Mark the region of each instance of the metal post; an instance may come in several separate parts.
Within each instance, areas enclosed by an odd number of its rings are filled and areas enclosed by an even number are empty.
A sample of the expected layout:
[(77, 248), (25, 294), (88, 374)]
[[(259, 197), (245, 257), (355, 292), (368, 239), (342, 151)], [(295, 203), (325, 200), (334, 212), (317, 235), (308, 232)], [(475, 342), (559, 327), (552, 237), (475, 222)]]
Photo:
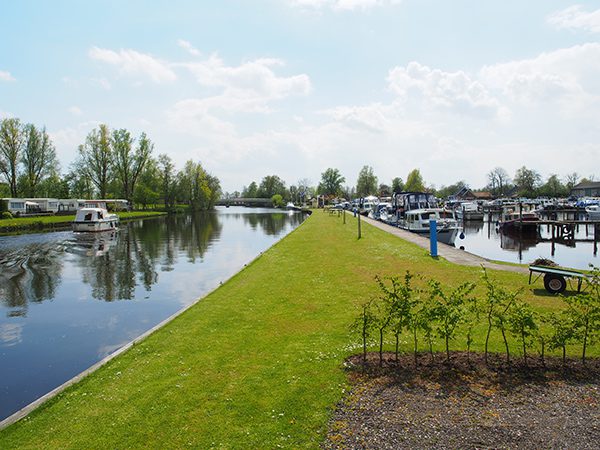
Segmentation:
[(430, 253), (432, 257), (436, 257), (438, 256), (437, 247), (437, 221), (434, 219), (430, 219)]
[(343, 210), (343, 224), (346, 224), (346, 210)]
[(358, 239), (362, 238), (361, 237), (361, 221), (360, 219), (361, 215), (359, 212), (358, 217)]

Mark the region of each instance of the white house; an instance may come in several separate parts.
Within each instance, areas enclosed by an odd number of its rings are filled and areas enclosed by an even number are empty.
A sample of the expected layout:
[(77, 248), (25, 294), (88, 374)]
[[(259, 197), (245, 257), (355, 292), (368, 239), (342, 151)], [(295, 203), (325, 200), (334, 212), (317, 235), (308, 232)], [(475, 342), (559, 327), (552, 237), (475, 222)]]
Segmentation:
[(5, 211), (10, 211), (13, 215), (17, 214), (28, 214), (33, 213), (40, 212), (41, 209), (39, 204), (28, 199), (18, 198), (3, 198), (1, 200), (2, 204), (0, 210)]

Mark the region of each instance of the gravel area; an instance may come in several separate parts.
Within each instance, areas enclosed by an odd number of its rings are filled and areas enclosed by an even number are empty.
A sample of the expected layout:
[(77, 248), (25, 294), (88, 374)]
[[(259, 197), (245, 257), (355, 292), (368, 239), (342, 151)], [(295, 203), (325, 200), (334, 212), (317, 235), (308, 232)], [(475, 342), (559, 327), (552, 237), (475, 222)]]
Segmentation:
[(564, 370), (560, 359), (547, 360), (545, 368), (539, 361), (513, 362), (509, 368), (496, 356), (487, 367), (481, 355), (469, 355), (455, 352), (450, 363), (446, 363), (442, 354), (432, 363), (427, 356), (422, 356), (417, 370), (411, 357), (405, 356), (396, 364), (392, 355), (387, 355), (383, 367), (379, 368), (378, 355), (370, 355), (367, 366), (363, 368), (361, 356), (346, 361), (353, 388), (338, 407), (330, 423), (327, 439), (323, 446), (327, 449), (350, 448), (370, 449), (435, 448), (512, 448), (533, 449), (548, 448), (581, 449), (600, 449), (600, 360), (589, 360), (585, 367), (578, 361), (569, 361), (569, 370)]

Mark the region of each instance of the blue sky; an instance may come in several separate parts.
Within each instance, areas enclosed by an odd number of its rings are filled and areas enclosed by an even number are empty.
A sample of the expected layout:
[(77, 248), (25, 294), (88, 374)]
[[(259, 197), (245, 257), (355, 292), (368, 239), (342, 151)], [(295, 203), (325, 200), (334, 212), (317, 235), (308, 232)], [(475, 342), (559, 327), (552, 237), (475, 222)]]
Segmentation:
[(338, 167), (351, 186), (363, 165), (371, 165), (382, 183), (419, 167), (428, 184), (447, 185), (462, 179), (475, 188), (486, 184), (486, 173), (500, 165), (512, 175), (522, 165), (538, 170), (544, 177), (577, 172), (583, 176), (600, 176), (600, 3), (546, 0), (512, 1), (375, 0), (174, 1), (133, 1), (31, 1), (5, 2), (0, 20), (0, 114), (48, 127), (65, 171), (88, 132), (100, 123), (138, 133), (145, 131), (155, 144), (155, 154), (168, 153), (180, 168), (187, 159), (199, 160), (221, 180), (225, 190), (234, 191), (268, 174), (278, 174), (291, 185), (306, 177), (316, 184), (326, 167)]

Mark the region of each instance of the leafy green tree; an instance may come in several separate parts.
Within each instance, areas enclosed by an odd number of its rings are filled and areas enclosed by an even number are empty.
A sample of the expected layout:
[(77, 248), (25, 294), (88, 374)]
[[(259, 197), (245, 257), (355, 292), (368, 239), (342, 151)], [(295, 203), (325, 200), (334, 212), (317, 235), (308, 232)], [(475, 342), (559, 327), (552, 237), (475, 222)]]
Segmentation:
[(7, 118), (0, 120), (0, 174), (3, 175), (9, 186), (11, 197), (18, 197), (18, 193), (19, 164), (25, 143), (25, 135), (20, 120), (16, 118)]
[(363, 350), (363, 365), (366, 365), (367, 349), (368, 341), (376, 325), (376, 318), (372, 310), (372, 302), (371, 301), (364, 303), (361, 307), (361, 313), (350, 326), (350, 330), (361, 335)]
[(149, 158), (137, 181), (133, 198), (136, 204), (141, 204), (144, 210), (148, 205), (152, 205), (156, 206), (161, 196), (161, 190), (162, 186), (161, 179), (161, 171), (158, 165), (158, 161), (152, 158)]
[(421, 192), (425, 190), (425, 186), (424, 181), (419, 169), (414, 169), (408, 174), (404, 189), (407, 191)]
[(115, 173), (122, 185), (122, 196), (130, 202), (133, 198), (133, 194), (135, 190), (135, 186), (138, 179), (151, 155), (154, 146), (143, 132), (137, 141), (137, 145), (135, 149), (133, 148), (134, 140), (128, 130), (125, 129), (113, 130), (112, 136), (113, 160)]
[(548, 341), (548, 345), (550, 349), (555, 349), (562, 348), (562, 356), (563, 368), (566, 364), (566, 346), (576, 339), (577, 333), (577, 327), (569, 313), (564, 310), (560, 315), (552, 314), (549, 315), (548, 320), (552, 328), (552, 332)]
[(544, 185), (539, 188), (539, 194), (550, 197), (564, 197), (568, 196), (570, 190), (562, 183), (556, 174), (551, 174)]
[(388, 197), (392, 195), (392, 192), (391, 187), (385, 184), (380, 184), (378, 190), (378, 196), (381, 197)]
[(278, 208), (285, 206), (285, 204), (283, 198), (280, 194), (274, 194), (271, 199), (273, 206), (273, 207)]
[(585, 365), (587, 348), (591, 342), (600, 335), (600, 268), (592, 266), (592, 271), (588, 280), (589, 287), (588, 291), (572, 297), (565, 297), (564, 300), (568, 305), (568, 313), (576, 327), (578, 332), (577, 336), (582, 345), (582, 360)]
[(399, 177), (395, 177), (392, 181), (392, 187), (391, 185), (392, 193), (393, 194), (402, 192), (404, 189), (404, 184), (401, 178)]
[(106, 198), (109, 186), (112, 176), (111, 171), (113, 158), (110, 134), (110, 130), (106, 124), (101, 124), (98, 129), (92, 130), (87, 136), (84, 144), (80, 145), (78, 150), (79, 156), (77, 166), (84, 176), (88, 177), (98, 190), (100, 198)]
[(264, 177), (261, 182), (259, 186), (257, 194), (259, 198), (272, 198), (273, 195), (278, 194), (284, 198), (286, 194), (286, 190), (285, 183), (281, 178), (276, 175), (270, 175)]
[(496, 327), (501, 331), (506, 350), (507, 362), (510, 362), (510, 353), (506, 334), (508, 319), (508, 312), (515, 301), (520, 291), (510, 292), (499, 286), (495, 280), (490, 279), (484, 267), (482, 279), (486, 288), (486, 295), (484, 299), (483, 309), (485, 313), (488, 324), (485, 341), (484, 358), (487, 365), (488, 361), (489, 339), (493, 328)]
[(247, 188), (244, 188), (242, 194), (242, 198), (258, 198), (258, 187), (257, 183), (253, 181), (250, 184)]
[(357, 196), (362, 197), (375, 194), (377, 193), (377, 182), (378, 180), (373, 171), (372, 167), (365, 165), (360, 171), (358, 177), (356, 190)]
[(319, 193), (325, 195), (337, 195), (341, 192), (342, 188), (342, 184), (347, 180), (340, 173), (338, 169), (328, 168), (321, 175), (321, 182), (319, 183), (318, 190)]
[(514, 178), (514, 182), (518, 189), (519, 196), (524, 197), (535, 197), (541, 182), (541, 177), (539, 173), (534, 170), (526, 168), (527, 167), (523, 166), (516, 171)]
[(521, 340), (524, 361), (527, 362), (527, 348), (532, 345), (533, 338), (536, 334), (538, 327), (535, 316), (535, 314), (530, 305), (522, 301), (514, 302), (513, 306), (510, 310), (508, 319), (510, 332)]
[(169, 210), (173, 209), (175, 205), (177, 187), (176, 182), (175, 167), (171, 158), (165, 154), (160, 154), (158, 157), (158, 169), (160, 173), (159, 176), (162, 189), (162, 194), (165, 206)]
[(32, 124), (28, 124), (24, 126), (25, 144), (22, 151), (21, 162), (23, 166), (23, 173), (24, 183), (23, 190), (28, 196), (37, 197), (38, 195), (39, 186), (43, 179), (58, 171), (58, 163), (55, 150), (50, 138), (45, 129), (39, 130)]
[(435, 320), (437, 324), (435, 328), (439, 337), (444, 339), (447, 358), (447, 362), (450, 360), (449, 341), (454, 339), (458, 327), (467, 318), (464, 313), (465, 307), (468, 301), (469, 294), (474, 290), (475, 286), (473, 283), (465, 282), (449, 292), (444, 291), (441, 283), (435, 280), (429, 281), (430, 289), (430, 297), (433, 305), (432, 316)]
[(178, 173), (178, 177), (179, 196), (183, 202), (188, 203), (193, 210), (207, 210), (212, 208), (221, 194), (220, 183), (218, 179), (206, 172), (200, 163), (196, 163), (189, 159), (183, 169)]

